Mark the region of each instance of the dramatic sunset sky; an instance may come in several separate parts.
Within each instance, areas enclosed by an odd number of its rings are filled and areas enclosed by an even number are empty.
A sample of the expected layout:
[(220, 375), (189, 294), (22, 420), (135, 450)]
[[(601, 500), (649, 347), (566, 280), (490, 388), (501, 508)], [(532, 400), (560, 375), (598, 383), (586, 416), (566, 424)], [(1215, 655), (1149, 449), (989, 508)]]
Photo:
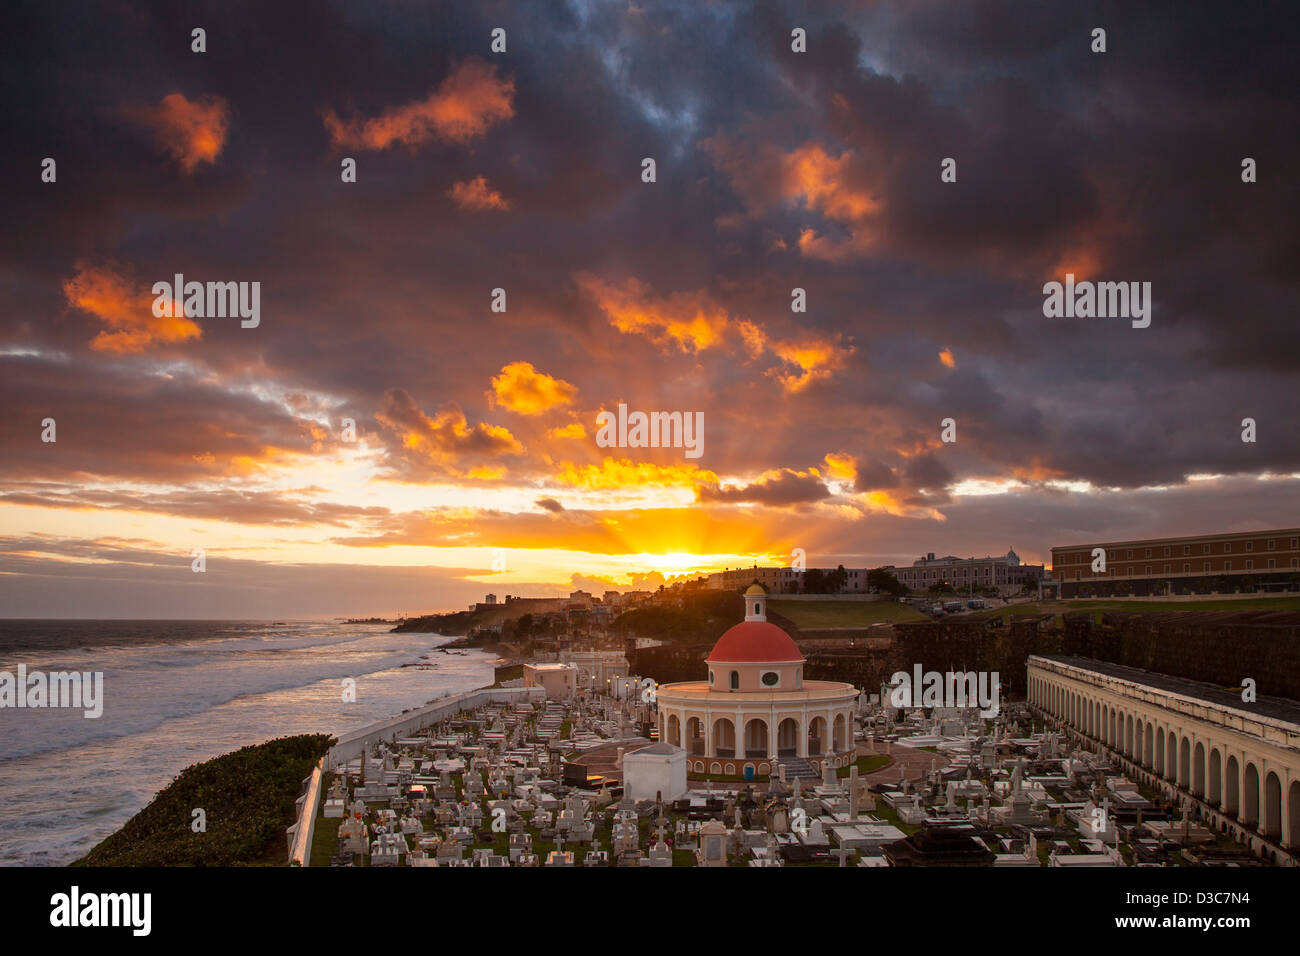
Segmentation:
[[(0, 606), (6, 616), (243, 617), (411, 612), (460, 607), (484, 595), (653, 586), (682, 573), (807, 556), (809, 567), (909, 562), (926, 551), (1049, 560), (1053, 544), (1294, 525), (1300, 508), (1296, 300), (1300, 293), (1300, 136), (1293, 4), (914, 2), (806, 3), (121, 3), (16, 5), (7, 9), (2, 53), (4, 231), (0, 246)], [(1070, 270), (1080, 279), (1152, 282), (1153, 322), (1044, 318), (1042, 285)], [(596, 446), (595, 416), (623, 401), (631, 410), (704, 412), (704, 453)], [(153, 316), (151, 286), (178, 273), (191, 280), (261, 282), (261, 320)], [(207, 53), (191, 53), (191, 28), (207, 29)], [(490, 52), (492, 28), (507, 29), (507, 53)], [(956, 419), (957, 442), (940, 443), (940, 420)], [(939, 181), (944, 157), (957, 159), (957, 183)], [(1257, 160), (1258, 183), (1241, 182), (1242, 158)], [(1241, 442), (1242, 418), (1257, 419), (1258, 442)], [(806, 29), (808, 53), (790, 51), (793, 28)], [(1096, 26), (1107, 29), (1107, 53), (1089, 51)], [(57, 160), (57, 183), (41, 182), (43, 158)], [(357, 183), (340, 181), (343, 158), (356, 159)], [(807, 290), (807, 312), (791, 312), (793, 288)], [(492, 289), (506, 289), (507, 312), (491, 312)], [(206, 550), (207, 573), (190, 572), (194, 548)], [(641, 182), (644, 157), (656, 159), (657, 182)], [(56, 419), (57, 442), (41, 441), (43, 419)]]

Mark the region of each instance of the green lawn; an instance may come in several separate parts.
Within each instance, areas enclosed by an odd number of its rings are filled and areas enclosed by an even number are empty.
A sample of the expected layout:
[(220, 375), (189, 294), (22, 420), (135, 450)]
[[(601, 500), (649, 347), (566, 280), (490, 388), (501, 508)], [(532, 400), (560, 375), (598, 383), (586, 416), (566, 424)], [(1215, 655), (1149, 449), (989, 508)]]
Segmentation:
[(773, 599), (768, 602), (769, 609), (791, 620), (801, 628), (832, 627), (866, 627), (876, 623), (892, 623), (927, 620), (926, 616), (904, 604), (889, 600), (869, 602), (833, 600), (810, 602)]

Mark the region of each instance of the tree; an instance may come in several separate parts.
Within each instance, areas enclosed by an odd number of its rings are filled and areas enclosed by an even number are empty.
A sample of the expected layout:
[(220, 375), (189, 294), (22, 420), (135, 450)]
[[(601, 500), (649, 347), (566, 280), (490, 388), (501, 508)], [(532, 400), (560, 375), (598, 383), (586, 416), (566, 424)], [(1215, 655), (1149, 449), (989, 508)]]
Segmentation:
[(891, 573), (883, 568), (868, 570), (867, 577), (867, 583), (869, 587), (877, 591), (888, 593), (895, 596), (900, 596), (907, 593), (908, 589)]

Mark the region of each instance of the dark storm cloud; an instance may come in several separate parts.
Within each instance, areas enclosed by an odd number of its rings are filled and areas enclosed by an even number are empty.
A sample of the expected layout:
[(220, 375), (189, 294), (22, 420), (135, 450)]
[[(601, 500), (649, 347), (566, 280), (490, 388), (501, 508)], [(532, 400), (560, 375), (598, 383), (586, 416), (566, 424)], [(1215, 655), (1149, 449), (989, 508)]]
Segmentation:
[(786, 506), (817, 501), (830, 497), (830, 491), (818, 476), (810, 474), (801, 474), (785, 469), (778, 474), (743, 486), (727, 487), (703, 485), (698, 488), (699, 501), (709, 502), (752, 503), (773, 506)]

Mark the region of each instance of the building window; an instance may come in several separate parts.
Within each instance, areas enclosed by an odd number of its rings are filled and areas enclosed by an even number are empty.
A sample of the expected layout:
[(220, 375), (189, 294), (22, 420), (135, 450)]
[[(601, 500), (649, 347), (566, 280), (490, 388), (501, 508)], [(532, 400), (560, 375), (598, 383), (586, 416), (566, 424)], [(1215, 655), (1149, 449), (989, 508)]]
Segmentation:
[(1245, 551), (1249, 552), (1253, 551), (1253, 542), (1248, 540), (1245, 544)]
[(1290, 549), (1295, 550), (1298, 545), (1298, 539), (1293, 536), (1290, 540), (1289, 545)]
[(1207, 573), (1211, 571), (1211, 562), (1205, 561), (1203, 564), (1203, 571)]
[(1134, 555), (1133, 549), (1128, 549), (1126, 552), (1126, 559), (1132, 559)]
[(1232, 570), (1232, 562), (1228, 559), (1224, 564), (1224, 568), (1225, 572)]
[(1164, 564), (1163, 569), (1163, 573), (1167, 574), (1171, 573), (1171, 564)]
[(1207, 554), (1211, 553), (1211, 545), (1207, 543), (1203, 545), (1203, 554)]
[(1183, 568), (1183, 573), (1190, 573), (1190, 563), (1184, 563)]
[(779, 683), (779, 673), (770, 671), (763, 673), (761, 680), (765, 686), (774, 687)]
[(1294, 558), (1294, 556), (1291, 560), (1291, 567), (1294, 568), (1300, 567), (1300, 558)]
[(1275, 549), (1275, 540), (1270, 538), (1267, 542), (1267, 550), (1271, 551)]
[(1232, 553), (1232, 546), (1231, 542), (1224, 542), (1224, 553)]
[(1186, 556), (1190, 554), (1190, 545), (1183, 545), (1183, 555)]
[(1267, 564), (1267, 569), (1275, 569), (1275, 559), (1268, 559)]
[(1165, 546), (1163, 550), (1163, 556), (1167, 557), (1171, 556), (1171, 549), (1169, 546)]
[(1152, 558), (1152, 548), (1146, 548), (1144, 554), (1144, 558)]
[(1245, 563), (1247, 570), (1253, 570), (1253, 560), (1248, 559)]
[(714, 672), (710, 668), (709, 673), (709, 684), (712, 685), (715, 683), (715, 677)]
[(1144, 569), (1144, 574), (1149, 575), (1152, 573), (1150, 565), (1146, 565)]
[(738, 689), (739, 683), (739, 676), (738, 672), (734, 670), (730, 672), (730, 689), (734, 690)]

